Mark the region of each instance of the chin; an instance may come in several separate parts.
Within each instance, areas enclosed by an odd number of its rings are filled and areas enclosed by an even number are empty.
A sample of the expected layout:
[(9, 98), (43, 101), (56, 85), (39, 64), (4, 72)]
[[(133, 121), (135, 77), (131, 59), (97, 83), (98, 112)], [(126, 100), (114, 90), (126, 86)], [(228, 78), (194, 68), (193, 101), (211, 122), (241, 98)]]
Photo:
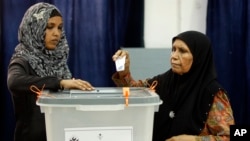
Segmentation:
[(47, 46), (46, 49), (49, 50), (55, 50), (56, 48), (56, 46)]
[(183, 73), (172, 68), (172, 71), (177, 74), (182, 75)]

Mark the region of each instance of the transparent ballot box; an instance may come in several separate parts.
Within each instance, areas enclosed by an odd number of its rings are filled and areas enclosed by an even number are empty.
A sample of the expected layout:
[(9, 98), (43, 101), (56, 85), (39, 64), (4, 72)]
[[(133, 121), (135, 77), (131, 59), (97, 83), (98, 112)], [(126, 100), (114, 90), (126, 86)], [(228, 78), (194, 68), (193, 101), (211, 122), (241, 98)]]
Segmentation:
[(44, 90), (37, 100), (37, 105), (39, 105), (42, 113), (45, 113), (46, 126), (47, 140), (50, 141), (151, 141), (152, 139), (153, 126), (154, 112), (158, 111), (159, 106), (162, 102), (157, 94), (153, 91), (147, 88), (137, 87), (126, 88), (126, 90), (122, 87), (97, 87), (92, 91), (70, 90), (66, 90), (58, 92), (55, 92)]

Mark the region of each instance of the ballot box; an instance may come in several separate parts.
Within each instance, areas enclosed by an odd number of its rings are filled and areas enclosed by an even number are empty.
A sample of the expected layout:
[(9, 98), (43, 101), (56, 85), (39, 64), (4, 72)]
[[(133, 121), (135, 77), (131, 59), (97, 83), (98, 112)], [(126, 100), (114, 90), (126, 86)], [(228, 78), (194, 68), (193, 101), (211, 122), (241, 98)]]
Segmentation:
[(55, 92), (44, 90), (37, 100), (37, 105), (41, 107), (41, 112), (45, 114), (47, 139), (49, 141), (152, 141), (154, 113), (158, 111), (159, 106), (162, 102), (158, 95), (152, 89), (141, 87), (132, 87), (128, 88), (120, 87), (98, 87), (92, 91), (70, 90), (64, 90), (59, 92)]

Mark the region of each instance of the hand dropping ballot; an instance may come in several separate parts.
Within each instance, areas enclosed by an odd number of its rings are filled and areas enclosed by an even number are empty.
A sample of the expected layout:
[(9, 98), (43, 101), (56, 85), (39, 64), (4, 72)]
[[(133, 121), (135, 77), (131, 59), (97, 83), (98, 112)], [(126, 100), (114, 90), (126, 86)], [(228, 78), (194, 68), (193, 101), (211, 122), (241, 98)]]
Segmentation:
[(126, 56), (122, 56), (124, 57), (119, 57), (115, 62), (116, 66), (116, 70), (119, 71), (123, 71), (125, 68), (125, 62)]

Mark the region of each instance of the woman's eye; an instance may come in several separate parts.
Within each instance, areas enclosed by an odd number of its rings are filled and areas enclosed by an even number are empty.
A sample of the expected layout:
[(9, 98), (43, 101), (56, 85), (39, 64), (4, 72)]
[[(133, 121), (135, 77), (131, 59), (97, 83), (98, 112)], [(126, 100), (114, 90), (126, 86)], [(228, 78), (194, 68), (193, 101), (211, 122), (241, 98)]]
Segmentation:
[(187, 51), (184, 49), (180, 49), (179, 50), (181, 53), (185, 53)]
[(58, 28), (59, 30), (63, 30), (61, 29), (64, 27), (60, 26)]
[(50, 29), (54, 28), (52, 27), (54, 26), (48, 26), (45, 28)]
[(172, 52), (176, 51), (176, 50), (173, 46), (172, 48)]

